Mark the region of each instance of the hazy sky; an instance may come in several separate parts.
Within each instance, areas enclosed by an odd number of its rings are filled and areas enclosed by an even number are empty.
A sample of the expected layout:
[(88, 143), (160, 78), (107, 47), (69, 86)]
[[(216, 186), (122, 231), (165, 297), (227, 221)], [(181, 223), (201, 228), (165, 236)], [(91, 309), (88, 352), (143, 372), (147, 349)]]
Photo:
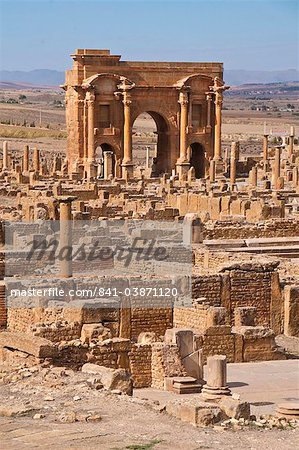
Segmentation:
[(298, 68), (298, 0), (191, 0), (137, 1), (65, 0), (38, 0), (34, 1), (20, 0), (0, 0), (0, 36), (1, 40), (0, 55), (0, 69), (13, 70), (31, 70), (37, 68), (64, 70), (71, 67), (72, 61), (69, 56), (76, 48), (109, 48), (113, 54), (121, 54), (123, 59), (168, 61), (223, 61), (226, 69), (245, 69), (264, 70)]

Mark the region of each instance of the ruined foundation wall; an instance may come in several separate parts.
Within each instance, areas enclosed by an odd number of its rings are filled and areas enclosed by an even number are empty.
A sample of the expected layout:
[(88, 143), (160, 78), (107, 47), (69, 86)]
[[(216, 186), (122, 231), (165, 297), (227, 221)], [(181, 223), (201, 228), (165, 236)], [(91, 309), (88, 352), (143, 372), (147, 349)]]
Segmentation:
[(225, 221), (217, 221), (213, 223), (207, 223), (204, 228), (203, 235), (206, 240), (215, 239), (239, 239), (262, 238), (287, 237), (299, 236), (299, 221), (292, 219), (276, 219), (274, 220), (270, 220), (257, 223), (251, 223), (232, 221), (233, 222)]
[(166, 329), (172, 327), (173, 316), (172, 308), (132, 308), (131, 313), (131, 339), (136, 340), (141, 332), (147, 331), (150, 332), (155, 332), (157, 336), (164, 336)]
[(139, 388), (150, 387), (152, 382), (152, 368), (151, 364), (152, 354), (152, 350), (151, 345), (147, 344), (133, 344), (131, 350), (129, 354), (130, 364), (130, 369), (133, 380), (134, 386), (135, 388)]

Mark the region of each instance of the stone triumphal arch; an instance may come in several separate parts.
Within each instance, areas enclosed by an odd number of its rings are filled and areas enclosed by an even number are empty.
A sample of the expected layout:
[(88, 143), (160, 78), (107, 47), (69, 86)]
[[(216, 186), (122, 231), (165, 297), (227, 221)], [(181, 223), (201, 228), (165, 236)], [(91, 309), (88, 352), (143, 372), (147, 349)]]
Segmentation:
[(174, 168), (178, 174), (184, 174), (192, 165), (198, 178), (205, 175), (208, 160), (214, 158), (217, 162), (221, 157), (221, 120), (222, 92), (227, 88), (223, 82), (223, 68), (221, 63), (134, 62), (122, 61), (119, 55), (111, 55), (109, 50), (97, 50), (79, 49), (72, 56), (74, 62), (72, 70), (66, 72), (66, 81), (63, 87), (66, 92), (66, 115), (68, 136), (67, 155), (69, 172), (77, 172), (82, 177), (90, 179), (98, 175), (98, 148), (102, 150), (102, 156), (107, 159), (111, 175), (119, 177), (129, 177), (133, 175), (134, 161), (132, 154), (132, 127), (135, 120), (140, 114), (147, 112), (156, 123), (158, 140), (157, 144), (156, 173), (171, 173)]

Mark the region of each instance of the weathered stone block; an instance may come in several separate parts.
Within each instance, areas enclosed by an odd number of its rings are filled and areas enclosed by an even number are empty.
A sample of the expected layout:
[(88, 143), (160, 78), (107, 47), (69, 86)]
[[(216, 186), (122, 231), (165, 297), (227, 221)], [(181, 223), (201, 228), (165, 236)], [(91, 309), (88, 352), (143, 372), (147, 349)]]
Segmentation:
[(49, 340), (31, 335), (30, 334), (11, 332), (0, 332), (0, 347), (16, 349), (34, 356), (38, 358), (53, 358), (56, 354), (56, 347)]

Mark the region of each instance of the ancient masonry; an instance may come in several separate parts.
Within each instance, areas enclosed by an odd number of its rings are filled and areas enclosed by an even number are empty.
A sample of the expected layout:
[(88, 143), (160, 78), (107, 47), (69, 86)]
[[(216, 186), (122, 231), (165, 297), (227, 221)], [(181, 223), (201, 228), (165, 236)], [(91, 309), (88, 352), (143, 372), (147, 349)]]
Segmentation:
[(97, 148), (102, 146), (109, 169), (106, 174), (125, 178), (133, 175), (134, 163), (132, 156), (132, 125), (140, 113), (148, 112), (156, 122), (158, 135), (156, 162), (155, 170), (159, 173), (170, 172), (174, 169), (183, 174), (193, 165), (197, 178), (204, 177), (208, 166), (208, 161), (214, 154), (217, 161), (221, 158), (221, 122), (222, 92), (227, 89), (222, 80), (223, 69), (221, 63), (158, 63), (121, 61), (120, 56), (112, 55), (106, 50), (78, 50), (72, 56), (74, 62), (73, 69), (67, 72), (65, 82), (68, 138), (68, 156), (69, 168), (72, 172), (79, 172), (80, 177), (93, 178), (97, 172)]
[[(223, 92), (228, 88), (224, 83), (222, 63), (157, 63), (124, 61), (107, 50), (78, 50), (73, 54), (73, 69), (67, 72), (65, 85), (68, 138), (66, 159), (55, 156), (50, 162), (37, 148), (31, 149), (25, 144), (22, 156), (12, 151), (8, 142), (3, 142), (3, 152), (0, 164), (0, 192), (6, 206), (0, 206), (0, 327), (0, 359), (3, 364), (40, 363), (47, 359), (54, 365), (65, 365), (90, 373), (120, 370), (117, 376), (126, 393), (131, 394), (132, 388), (152, 387), (177, 393), (201, 393), (201, 403), (178, 406), (169, 413), (197, 424), (238, 406), (246, 418), (249, 406), (232, 399), (226, 378), (226, 363), (284, 359), (289, 356), (275, 341), (277, 334), (299, 339), (299, 272), (296, 260), (299, 255), (299, 175), (299, 151), (293, 126), (285, 146), (270, 146), (266, 132), (261, 142), (261, 155), (256, 158), (243, 158), (239, 142), (231, 142), (231, 152), (224, 155), (221, 149), (221, 113)], [(37, 240), (41, 235), (41, 224), (47, 220), (60, 224), (60, 246), (70, 245), (72, 231), (78, 221), (89, 220), (103, 223), (106, 219), (128, 221), (135, 219), (183, 223), (185, 244), (192, 245), (193, 262), (192, 281), (192, 302), (187, 308), (171, 303), (144, 309), (132, 297), (118, 307), (102, 308), (100, 298), (91, 309), (88, 302), (76, 299), (78, 307), (70, 307), (68, 299), (42, 301), (32, 306), (6, 307), (5, 267), (8, 256), (5, 243), (13, 243), (16, 237), (9, 222), (36, 222), (34, 234)], [(148, 112), (156, 122), (158, 133), (156, 157), (141, 171), (132, 157), (132, 123), (141, 112)], [(65, 260), (60, 263), (58, 279), (73, 281), (75, 262)], [(14, 268), (16, 278), (22, 273), (21, 254), (16, 253)], [(291, 414), (285, 405), (279, 408), (281, 414)], [(105, 264), (114, 268), (116, 262), (112, 259)], [(38, 273), (43, 262), (37, 262), (35, 269)], [(203, 369), (205, 363), (208, 367), (205, 380)], [(25, 224), (22, 239), (26, 240)]]

